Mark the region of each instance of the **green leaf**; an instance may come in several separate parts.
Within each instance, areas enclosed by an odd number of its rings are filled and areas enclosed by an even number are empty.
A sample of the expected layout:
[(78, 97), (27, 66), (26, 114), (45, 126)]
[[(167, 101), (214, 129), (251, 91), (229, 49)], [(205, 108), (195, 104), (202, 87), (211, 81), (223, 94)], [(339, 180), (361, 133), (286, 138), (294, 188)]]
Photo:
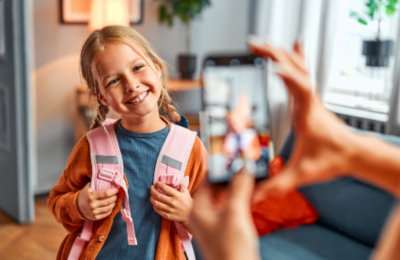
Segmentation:
[(360, 24), (364, 25), (368, 25), (368, 22), (363, 18), (358, 18), (357, 20)]
[(386, 6), (386, 10), (385, 11), (386, 15), (390, 17), (391, 16), (393, 16), (396, 12), (396, 7), (391, 5), (387, 5), (389, 6)]
[(164, 22), (168, 24), (173, 24), (173, 18), (176, 17), (181, 20), (184, 24), (188, 24), (194, 19), (199, 16), (206, 7), (210, 5), (210, 0), (160, 0), (157, 2), (161, 2), (159, 8), (159, 21)]

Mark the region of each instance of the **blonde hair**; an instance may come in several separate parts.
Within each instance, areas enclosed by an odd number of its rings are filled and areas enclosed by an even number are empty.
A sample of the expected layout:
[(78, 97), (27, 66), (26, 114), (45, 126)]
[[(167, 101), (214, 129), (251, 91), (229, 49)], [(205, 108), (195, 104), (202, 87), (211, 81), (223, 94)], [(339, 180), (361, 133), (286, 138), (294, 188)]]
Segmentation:
[[(81, 73), (88, 87), (91, 94), (96, 95), (99, 93), (99, 86), (94, 74), (93, 66), (96, 61), (96, 57), (98, 53), (104, 51), (106, 43), (122, 43), (127, 45), (133, 49), (146, 60), (146, 62), (150, 65), (149, 60), (160, 68), (161, 72), (161, 78), (162, 88), (160, 97), (158, 103), (159, 113), (173, 122), (177, 122), (181, 120), (181, 117), (174, 106), (171, 98), (166, 88), (167, 72), (167, 66), (163, 59), (158, 56), (144, 37), (132, 28), (124, 26), (107, 26), (99, 30), (94, 31), (86, 40), (82, 48), (80, 56), (80, 65)], [(92, 123), (91, 128), (92, 129), (101, 125), (109, 111), (109, 107), (101, 103), (98, 97), (97, 97), (98, 107), (97, 114)]]

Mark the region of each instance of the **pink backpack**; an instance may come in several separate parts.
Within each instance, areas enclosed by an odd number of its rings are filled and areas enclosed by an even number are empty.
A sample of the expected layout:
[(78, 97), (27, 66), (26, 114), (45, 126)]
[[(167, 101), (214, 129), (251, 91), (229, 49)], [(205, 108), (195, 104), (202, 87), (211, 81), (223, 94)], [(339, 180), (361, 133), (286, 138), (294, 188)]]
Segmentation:
[[(99, 127), (88, 132), (87, 136), (90, 146), (90, 153), (92, 165), (92, 177), (90, 189), (97, 190), (108, 189), (114, 187), (121, 188), (125, 194), (125, 205), (121, 210), (122, 218), (126, 223), (128, 244), (132, 246), (137, 245), (137, 241), (129, 204), (129, 199), (127, 187), (124, 177), (122, 157), (119, 147), (113, 124), (114, 120), (108, 119), (103, 123), (103, 127)], [(171, 123), (170, 130), (161, 150), (157, 160), (154, 175), (154, 183), (160, 181), (180, 190), (181, 186), (188, 188), (189, 177), (184, 175), (187, 163), (196, 137), (196, 133), (187, 129)], [(93, 221), (86, 220), (84, 224), (81, 234), (77, 236), (71, 249), (68, 259), (71, 260), (79, 259), (82, 251), (87, 242), (91, 239), (92, 233)], [(195, 259), (194, 251), (191, 242), (191, 235), (180, 223), (174, 222), (178, 234), (181, 240), (182, 247), (186, 254), (188, 259)]]

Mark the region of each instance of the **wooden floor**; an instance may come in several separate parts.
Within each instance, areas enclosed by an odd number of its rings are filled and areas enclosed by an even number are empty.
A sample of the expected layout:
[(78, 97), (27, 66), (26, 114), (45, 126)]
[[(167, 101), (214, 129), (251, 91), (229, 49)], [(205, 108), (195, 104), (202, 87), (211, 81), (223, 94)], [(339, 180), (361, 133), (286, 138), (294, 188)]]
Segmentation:
[(19, 225), (0, 212), (0, 260), (13, 260), (28, 259), (32, 260), (55, 259), (59, 245), (67, 233), (60, 224), (56, 222), (53, 216), (47, 208), (46, 201), (47, 196), (42, 196), (35, 199), (35, 220), (33, 224)]

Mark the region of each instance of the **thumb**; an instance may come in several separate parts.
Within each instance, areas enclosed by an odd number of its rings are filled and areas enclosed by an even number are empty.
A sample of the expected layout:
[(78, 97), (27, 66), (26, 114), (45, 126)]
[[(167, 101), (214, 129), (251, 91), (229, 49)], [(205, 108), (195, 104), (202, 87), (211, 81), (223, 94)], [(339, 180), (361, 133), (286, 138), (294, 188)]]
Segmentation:
[(231, 203), (234, 204), (238, 204), (245, 205), (249, 204), (251, 196), (253, 192), (254, 186), (254, 175), (249, 172), (248, 172), (245, 168), (240, 171), (236, 173), (229, 187), (231, 199)]
[(265, 197), (270, 196), (283, 196), (292, 191), (296, 188), (297, 184), (297, 177), (294, 171), (292, 171), (286, 168), (278, 175), (273, 177), (259, 184), (256, 188), (253, 198), (253, 203), (257, 203), (262, 201)]

